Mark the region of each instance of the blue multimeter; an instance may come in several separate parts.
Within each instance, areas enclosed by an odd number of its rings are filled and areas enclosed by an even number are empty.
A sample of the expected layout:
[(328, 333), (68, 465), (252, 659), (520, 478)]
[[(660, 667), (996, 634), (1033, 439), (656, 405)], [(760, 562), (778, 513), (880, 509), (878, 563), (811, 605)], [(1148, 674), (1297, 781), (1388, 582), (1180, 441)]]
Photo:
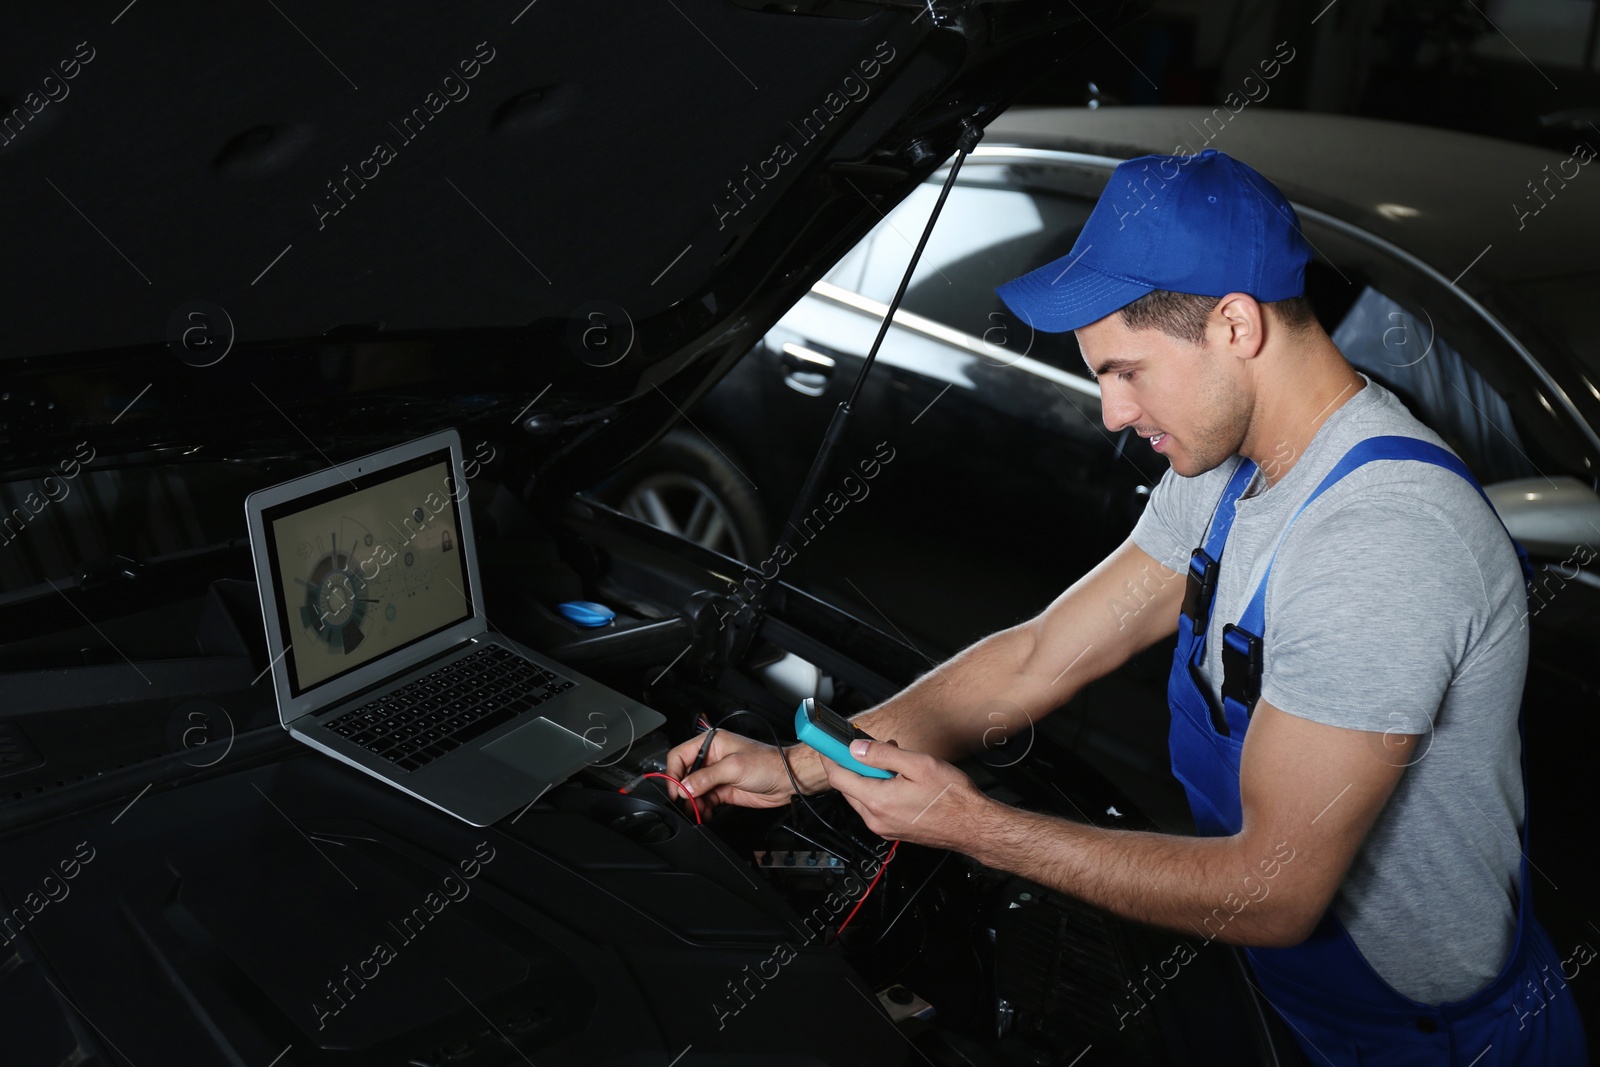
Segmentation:
[(849, 751), (850, 743), (857, 738), (873, 740), (870, 736), (813, 698), (808, 697), (801, 702), (795, 714), (795, 727), (797, 739), (838, 764), (863, 776), (882, 779), (895, 777), (893, 772), (863, 764), (854, 758)]

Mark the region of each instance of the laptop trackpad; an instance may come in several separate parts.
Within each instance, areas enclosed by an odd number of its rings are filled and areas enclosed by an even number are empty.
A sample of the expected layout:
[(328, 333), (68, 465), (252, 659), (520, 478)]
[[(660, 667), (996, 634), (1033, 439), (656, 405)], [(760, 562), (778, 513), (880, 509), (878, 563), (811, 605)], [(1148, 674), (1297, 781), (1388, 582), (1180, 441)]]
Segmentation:
[(481, 751), (528, 775), (543, 779), (564, 775), (602, 752), (602, 746), (543, 717), (538, 717), (508, 734), (484, 746)]

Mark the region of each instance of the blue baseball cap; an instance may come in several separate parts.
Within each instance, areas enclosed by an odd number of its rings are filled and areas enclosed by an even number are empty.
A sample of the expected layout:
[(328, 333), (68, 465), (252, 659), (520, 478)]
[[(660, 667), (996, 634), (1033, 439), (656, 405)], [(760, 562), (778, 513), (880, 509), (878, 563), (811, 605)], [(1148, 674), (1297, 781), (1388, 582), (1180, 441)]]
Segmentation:
[(1127, 160), (1116, 169), (1069, 254), (1001, 286), (996, 291), (1011, 311), (1030, 326), (1045, 332), (1065, 332), (1093, 323), (1156, 289), (1216, 297), (1241, 291), (1264, 303), (1302, 295), (1310, 249), (1300, 232), (1299, 219), (1281, 192), (1254, 169), (1212, 148), (1193, 155), (1150, 155)]

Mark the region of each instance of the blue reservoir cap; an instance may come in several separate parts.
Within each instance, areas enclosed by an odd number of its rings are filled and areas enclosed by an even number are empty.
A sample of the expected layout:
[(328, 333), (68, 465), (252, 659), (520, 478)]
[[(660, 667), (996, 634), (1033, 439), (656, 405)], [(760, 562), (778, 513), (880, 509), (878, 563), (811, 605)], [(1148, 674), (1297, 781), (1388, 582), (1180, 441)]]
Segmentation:
[(577, 625), (592, 628), (605, 626), (615, 618), (615, 612), (604, 605), (588, 601), (570, 601), (561, 603), (557, 607), (561, 615)]

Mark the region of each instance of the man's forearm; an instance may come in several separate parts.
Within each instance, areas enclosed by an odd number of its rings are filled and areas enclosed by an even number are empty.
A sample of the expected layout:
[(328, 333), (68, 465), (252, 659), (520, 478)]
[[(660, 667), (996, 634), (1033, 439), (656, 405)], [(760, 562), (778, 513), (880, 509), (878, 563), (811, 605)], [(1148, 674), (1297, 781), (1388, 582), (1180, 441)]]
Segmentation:
[[(1022, 730), (1070, 700), (1086, 684), (1113, 671), (1135, 653), (1174, 631), (1183, 585), (1130, 540), (1032, 619), (993, 634), (939, 665), (891, 699), (856, 718), (862, 728), (880, 740), (894, 739), (901, 747), (953, 760), (972, 753), (979, 745)], [(1139, 607), (1127, 608), (1130, 597)]]
[[(1174, 631), (1182, 584), (1130, 540), (1032, 619), (991, 635), (940, 664), (892, 698), (854, 718), (861, 728), (879, 740), (894, 740), (903, 748), (955, 760), (1028, 728), (1041, 717), (1066, 703), (1085, 685), (1117, 668), (1130, 656)], [(825, 772), (815, 755), (802, 748), (794, 766), (807, 792), (827, 787)], [(1125, 602), (1131, 597), (1140, 606), (1130, 611)]]
[(1213, 940), (1252, 945), (1294, 944), (1303, 938), (1306, 909), (1294, 905), (1288, 893), (1274, 891), (1293, 880), (1274, 881), (1296, 855), (1291, 842), (1250, 842), (1241, 837), (1201, 838), (1099, 828), (1020, 810), (990, 800), (964, 831), (970, 843), (960, 849), (987, 866), (1011, 872), (1079, 898), (1120, 916)]
[[(1015, 698), (1023, 665), (1033, 648), (1033, 638), (1024, 626), (1016, 626), (990, 635), (935, 667), (889, 699), (850, 720), (877, 740), (893, 740), (904, 749), (925, 752), (953, 761), (966, 757), (980, 744), (986, 731), (1000, 726), (1008, 732), (1020, 728), (1025, 714)], [(808, 793), (827, 789), (827, 780), (816, 754), (803, 745), (789, 750), (794, 771)], [(1015, 709), (995, 719), (986, 718), (984, 706)], [(1063, 702), (1071, 693), (1063, 689)]]
[[(931, 754), (954, 761), (968, 755), (986, 727), (996, 725), (980, 713), (980, 705), (1007, 700), (1006, 694), (1013, 689), (1033, 641), (1020, 626), (993, 633), (929, 671), (892, 698), (855, 717), (855, 723), (879, 740), (895, 740), (902, 748)], [(1012, 721), (1009, 728), (1015, 729), (1020, 723)]]

